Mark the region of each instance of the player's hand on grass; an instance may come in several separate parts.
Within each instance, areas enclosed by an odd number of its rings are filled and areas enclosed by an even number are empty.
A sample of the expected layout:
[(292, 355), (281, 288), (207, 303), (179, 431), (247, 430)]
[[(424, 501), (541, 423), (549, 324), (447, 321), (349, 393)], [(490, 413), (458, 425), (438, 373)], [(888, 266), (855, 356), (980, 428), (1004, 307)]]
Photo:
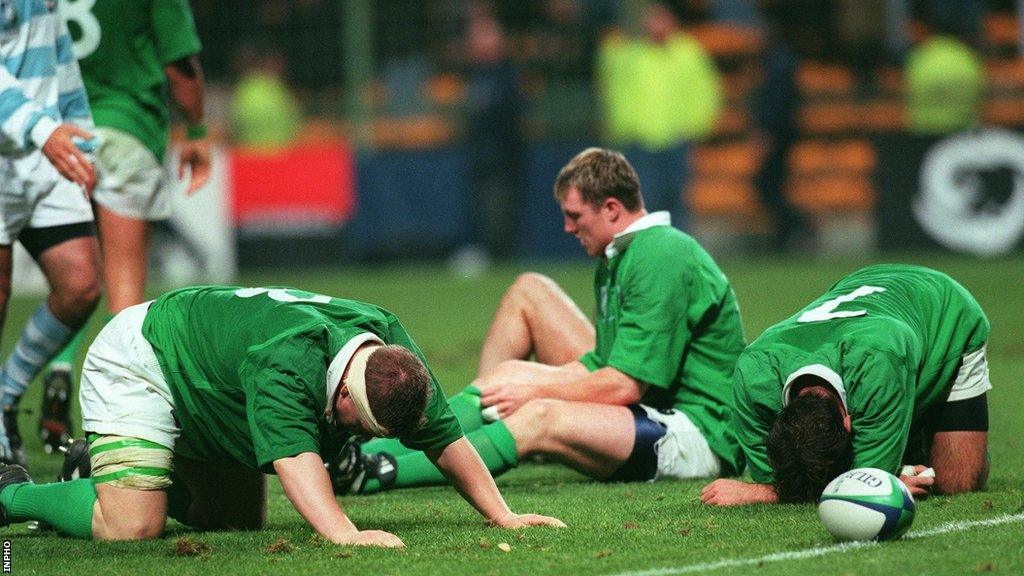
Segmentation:
[(57, 127), (44, 144), (41, 150), (46, 157), (62, 176), (82, 187), (88, 197), (91, 193), (96, 183), (96, 172), (91, 161), (75, 144), (72, 138), (76, 136), (88, 141), (93, 138), (92, 134), (73, 124), (64, 123)]
[(717, 506), (727, 506), (777, 502), (778, 498), (773, 487), (769, 484), (753, 484), (731, 479), (719, 478), (704, 487), (701, 494), (701, 499), (704, 503)]
[(511, 513), (500, 518), (489, 521), (493, 526), (508, 529), (515, 529), (536, 526), (549, 526), (559, 528), (563, 528), (567, 526), (560, 520), (556, 518), (535, 514), (522, 514)]
[(931, 494), (935, 479), (933, 470), (924, 465), (906, 466), (899, 477), (902, 482), (908, 487), (912, 496), (916, 499), (923, 499)]
[(385, 531), (379, 530), (361, 530), (349, 534), (336, 540), (335, 543), (343, 545), (364, 546), (373, 546), (389, 548), (405, 548), (404, 542), (395, 535)]
[(190, 179), (185, 195), (191, 195), (208, 182), (211, 171), (211, 156), (207, 139), (203, 139), (185, 141), (181, 146), (180, 151), (178, 174), (178, 179), (183, 179), (185, 175), (185, 168), (189, 167)]

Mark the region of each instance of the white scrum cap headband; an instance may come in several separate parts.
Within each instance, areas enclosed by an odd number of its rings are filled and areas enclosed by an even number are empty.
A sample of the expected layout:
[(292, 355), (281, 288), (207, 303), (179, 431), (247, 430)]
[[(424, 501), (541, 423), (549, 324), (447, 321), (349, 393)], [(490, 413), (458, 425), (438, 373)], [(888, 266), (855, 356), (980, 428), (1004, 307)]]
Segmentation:
[(367, 396), (365, 374), (367, 362), (371, 354), (379, 348), (379, 346), (366, 346), (355, 352), (349, 363), (347, 374), (341, 384), (347, 388), (349, 396), (352, 398), (361, 422), (368, 429), (376, 436), (385, 437), (389, 435), (389, 431), (378, 422), (372, 412)]

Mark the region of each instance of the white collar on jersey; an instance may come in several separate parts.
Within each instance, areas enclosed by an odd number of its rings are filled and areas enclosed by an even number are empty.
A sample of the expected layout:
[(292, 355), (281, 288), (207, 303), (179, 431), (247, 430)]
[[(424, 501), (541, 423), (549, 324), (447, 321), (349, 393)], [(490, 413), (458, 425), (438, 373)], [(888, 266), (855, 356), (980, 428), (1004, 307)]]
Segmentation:
[(375, 342), (383, 345), (384, 343), (380, 338), (370, 332), (364, 332), (350, 339), (341, 349), (332, 361), (328, 368), (326, 378), (326, 386), (327, 404), (325, 413), (329, 422), (334, 422), (334, 401), (342, 376), (356, 351), (360, 346), (368, 342)]
[(782, 403), (784, 408), (791, 401), (790, 392), (790, 388), (794, 381), (801, 376), (808, 375), (816, 376), (826, 381), (835, 389), (839, 396), (844, 409), (849, 412), (847, 404), (846, 392), (843, 381), (840, 375), (830, 368), (820, 364), (812, 364), (801, 368), (790, 374), (786, 380), (782, 393)]
[(660, 226), (671, 226), (670, 212), (666, 211), (659, 211), (647, 214), (632, 223), (625, 229), (614, 236), (612, 240), (605, 249), (605, 254), (608, 259), (614, 258), (626, 248), (632, 240), (635, 233), (650, 228)]

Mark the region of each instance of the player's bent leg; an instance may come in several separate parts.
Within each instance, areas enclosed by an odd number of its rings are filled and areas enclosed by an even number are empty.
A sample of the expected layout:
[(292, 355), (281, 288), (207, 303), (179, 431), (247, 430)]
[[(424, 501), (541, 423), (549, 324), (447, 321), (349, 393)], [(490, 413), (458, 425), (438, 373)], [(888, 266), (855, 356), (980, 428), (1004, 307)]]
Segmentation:
[(177, 479), (182, 480), (183, 486), (172, 487), (171, 492), (170, 516), (184, 524), (204, 530), (256, 530), (262, 528), (266, 520), (267, 482), (264, 474), (236, 463), (217, 463), (177, 457), (175, 461)]
[(97, 484), (95, 487), (98, 499), (93, 519), (93, 537), (98, 540), (137, 540), (155, 538), (162, 534), (166, 521), (167, 495), (163, 490), (146, 491), (127, 488), (121, 488), (111, 485)]
[(89, 444), (92, 479), (98, 498), (97, 512), (93, 521), (93, 535), (96, 539), (111, 540), (133, 540), (157, 537), (163, 532), (167, 514), (167, 490), (171, 485), (172, 449), (148, 440), (116, 435), (90, 435)]
[(630, 458), (636, 438), (635, 417), (629, 407), (545, 399), (537, 399), (526, 403), (518, 410), (503, 420), (515, 439), (519, 457), (541, 454), (549, 456), (591, 477), (599, 479), (609, 479), (619, 471)]
[[(44, 379), (44, 390), (38, 428), (46, 450), (50, 453), (70, 439), (72, 428), (69, 415), (72, 386), (71, 369), (82, 337), (80, 329), (87, 321), (99, 299), (98, 252), (92, 222), (80, 222), (72, 224), (28, 229), (22, 235), (21, 241), (41, 267), (51, 286), (51, 293), (46, 304), (47, 309), (61, 326), (72, 330), (70, 335), (61, 334), (61, 346), (55, 351), (37, 355), (38, 360), (52, 361)], [(33, 375), (41, 369), (42, 363), (39, 368), (33, 367)]]
[[(95, 308), (100, 296), (99, 267), (99, 251), (96, 239), (91, 235), (79, 235), (49, 247), (42, 251), (36, 258), (52, 288), (48, 301), (53, 315), (70, 328), (77, 329), (84, 325)], [(70, 225), (66, 228), (79, 227), (86, 227), (91, 231), (91, 223), (83, 223), (79, 225)], [(40, 229), (41, 232), (53, 229)]]
[(103, 256), (102, 273), (107, 292), (107, 305), (110, 313), (115, 314), (125, 308), (143, 302), (147, 268), (147, 258), (150, 239), (150, 227), (147, 221), (120, 215), (101, 205), (96, 205), (96, 213)]
[(595, 340), (595, 330), (586, 316), (559, 286), (548, 277), (535, 273), (526, 273), (519, 276), (503, 297), (485, 337), (478, 368), (478, 375), (485, 375), (502, 362), (508, 360), (526, 360), (533, 354), (538, 362), (553, 365), (560, 365), (578, 359), (580, 355), (593, 348)]

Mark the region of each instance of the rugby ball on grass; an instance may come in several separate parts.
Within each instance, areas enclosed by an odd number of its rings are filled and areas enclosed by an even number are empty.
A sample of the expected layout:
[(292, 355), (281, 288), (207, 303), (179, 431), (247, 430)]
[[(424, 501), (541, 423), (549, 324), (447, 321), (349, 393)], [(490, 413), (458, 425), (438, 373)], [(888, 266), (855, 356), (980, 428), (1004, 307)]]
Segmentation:
[(839, 541), (883, 541), (896, 539), (903, 535), (912, 524), (915, 513), (915, 503), (907, 487), (896, 476), (877, 468), (857, 468), (841, 474), (826, 486), (820, 498), (818, 510), (820, 518), (828, 531)]

